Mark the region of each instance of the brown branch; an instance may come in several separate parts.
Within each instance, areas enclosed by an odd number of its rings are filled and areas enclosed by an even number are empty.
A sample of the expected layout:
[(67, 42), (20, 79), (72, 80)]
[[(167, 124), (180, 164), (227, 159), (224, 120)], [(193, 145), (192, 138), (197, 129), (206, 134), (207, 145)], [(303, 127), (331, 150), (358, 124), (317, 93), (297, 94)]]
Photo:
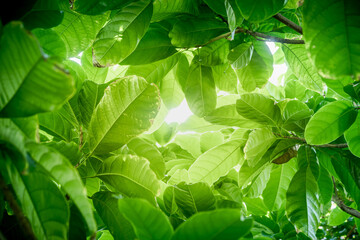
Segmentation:
[(334, 177), (332, 175), (332, 179), (334, 187), (334, 191), (335, 195), (332, 197), (332, 201), (336, 203), (339, 208), (350, 215), (355, 217), (360, 218), (360, 212), (355, 209), (352, 208), (346, 205), (343, 201), (339, 196), (337, 191), (336, 184)]
[(3, 193), (5, 198), (13, 211), (16, 218), (19, 223), (20, 227), (21, 227), (26, 238), (27, 239), (36, 239), (36, 238), (28, 220), (23, 213), (22, 210), (18, 204), (13, 194), (6, 184), (2, 176), (0, 174), (0, 188)]
[[(268, 35), (267, 35), (263, 33), (255, 32), (241, 28), (237, 28), (234, 33), (236, 34), (241, 33), (245, 33), (250, 35), (254, 37), (258, 40), (262, 41), (275, 42), (291, 44), (304, 44), (304, 42), (303, 40), (291, 39), (285, 39)], [(233, 32), (229, 32), (218, 36), (210, 40), (206, 43), (196, 47), (201, 47), (207, 45), (220, 39), (229, 37), (232, 33)], [(263, 39), (258, 39), (261, 38)]]
[(352, 228), (347, 234), (345, 240), (349, 239), (352, 235), (354, 231), (356, 228), (356, 223)]
[(302, 27), (293, 22), (279, 13), (278, 13), (272, 17), (283, 23), (287, 26), (291, 28), (297, 32), (301, 34), (303, 34), (303, 32)]

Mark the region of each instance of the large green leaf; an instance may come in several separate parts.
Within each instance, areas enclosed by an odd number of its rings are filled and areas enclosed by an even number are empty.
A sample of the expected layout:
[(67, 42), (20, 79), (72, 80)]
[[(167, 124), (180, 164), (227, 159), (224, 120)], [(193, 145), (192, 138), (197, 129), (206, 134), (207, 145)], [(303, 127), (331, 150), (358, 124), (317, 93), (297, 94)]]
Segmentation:
[(71, 5), (73, 11), (87, 15), (99, 15), (109, 10), (114, 10), (119, 9), (125, 6), (131, 2), (130, 0), (122, 0), (118, 1), (106, 0), (97, 1), (99, 0), (73, 0), (71, 1), (72, 7)]
[(304, 46), (300, 44), (290, 45), (286, 45), (284, 44), (282, 48), (286, 59), (287, 63), (292, 71), (299, 80), (298, 80), (302, 85), (308, 89), (321, 93), (323, 92), (323, 85), (322, 80), (316, 68), (312, 64), (307, 54), (307, 52)]
[(92, 200), (95, 208), (97, 212), (108, 228), (115, 240), (126, 239), (133, 239), (136, 237), (133, 228), (128, 220), (125, 218), (123, 213), (119, 210), (118, 204), (120, 197), (113, 193), (108, 191), (102, 191), (96, 193), (92, 196)]
[(160, 94), (163, 101), (166, 106), (167, 109), (170, 109), (176, 107), (181, 104), (184, 98), (185, 97), (180, 84), (176, 75), (176, 69), (179, 64), (179, 63), (161, 80), (160, 85)]
[(264, 200), (264, 203), (270, 211), (274, 211), (278, 210), (282, 207), (285, 202), (286, 198), (286, 193), (288, 189), (290, 182), (296, 171), (296, 161), (293, 160), (289, 162), (273, 168), (270, 175), (270, 178), (264, 190), (262, 195)]
[(185, 216), (188, 217), (201, 211), (206, 211), (211, 210), (215, 208), (215, 197), (212, 192), (208, 184), (202, 182), (198, 182), (193, 184), (187, 184), (182, 182), (174, 186), (174, 197), (176, 204)]
[(345, 75), (358, 75), (360, 72), (360, 20), (360, 8), (357, 1), (349, 0), (322, 0), (314, 2), (306, 2), (304, 5), (304, 21), (303, 19), (305, 45), (315, 66), (324, 77), (333, 78), (338, 78)]
[(152, 23), (147, 31), (143, 37), (140, 41), (139, 44), (133, 52), (125, 59), (120, 63), (123, 65), (140, 65), (147, 64), (164, 59), (172, 55), (177, 52), (175, 48), (171, 43), (169, 36), (168, 37), (169, 31), (165, 23), (164, 24), (158, 23)]
[(162, 240), (170, 240), (173, 233), (173, 229), (168, 218), (160, 209), (156, 208), (143, 199), (120, 199), (118, 202), (118, 206), (120, 211), (128, 220), (134, 228), (136, 235), (139, 240), (147, 239)]
[(93, 58), (92, 47), (87, 48), (82, 54), (81, 59), (81, 65), (83, 68), (86, 74), (86, 79), (89, 80), (93, 81), (100, 84), (104, 83), (108, 73), (109, 68), (99, 68), (94, 66), (93, 62)]
[(1, 174), (11, 183), (17, 198), (22, 207), (23, 212), (29, 221), (36, 237), (39, 239), (67, 239), (68, 224), (69, 218), (69, 209), (64, 196), (62, 194), (58, 188), (54, 183), (44, 172), (36, 171), (33, 165), (27, 174), (23, 174), (23, 169), (19, 168), (19, 165), (6, 153), (2, 153), (0, 156)]
[(344, 135), (347, 143), (348, 143), (349, 149), (351, 152), (353, 154), (358, 157), (360, 157), (360, 114), (358, 114), (357, 118), (348, 130), (346, 130)]
[(96, 176), (98, 177), (114, 190), (130, 197), (140, 197), (144, 198), (150, 202), (150, 203), (155, 204), (155, 195), (157, 195), (160, 186), (155, 174), (149, 167), (149, 162), (145, 159), (137, 156), (129, 155), (120, 155), (107, 158), (103, 163), (101, 168), (98, 172)]
[(214, 239), (223, 240), (238, 239), (248, 233), (252, 226), (253, 221), (249, 218), (243, 218), (240, 213), (240, 209), (218, 209), (213, 211), (201, 213), (196, 214), (177, 228), (172, 239), (173, 240), (179, 240), (186, 239), (190, 240), (203, 239)]
[(276, 103), (272, 100), (260, 94), (253, 93), (251, 94), (245, 94), (241, 95), (239, 100), (237, 100), (236, 105), (238, 113), (245, 118), (261, 124), (267, 125), (278, 126), (281, 122), (281, 118), (280, 109)]
[(211, 185), (221, 177), (227, 174), (229, 170), (239, 163), (243, 157), (243, 154), (241, 148), (243, 145), (242, 140), (233, 140), (220, 145), (213, 148), (199, 156), (189, 169), (189, 175), (192, 182), (198, 182), (200, 181), (205, 182)]
[(75, 131), (78, 127), (78, 123), (74, 113), (68, 102), (59, 110), (46, 113), (38, 114), (39, 123), (40, 129), (55, 137), (69, 142), (77, 135)]
[[(226, 9), (226, 13), (228, 20), (229, 28), (232, 33), (233, 34), (234, 34), (234, 30), (241, 25), (244, 19), (241, 13), (236, 0), (225, 0), (224, 3)], [(234, 35), (232, 35), (232, 38), (234, 38)]]
[(286, 209), (287, 215), (291, 222), (312, 239), (316, 238), (315, 234), (320, 222), (320, 205), (318, 193), (318, 186), (315, 178), (313, 175), (310, 167), (306, 167), (298, 170), (297, 172), (291, 181), (288, 189), (286, 195)]
[(236, 104), (233, 104), (229, 105), (221, 106), (205, 116), (204, 119), (209, 122), (215, 124), (228, 126), (233, 127), (247, 128), (249, 129), (258, 128), (262, 126), (261, 124), (251, 121), (250, 121), (239, 114), (236, 110)]
[(98, 154), (105, 153), (116, 149), (127, 143), (131, 138), (135, 137), (148, 129), (156, 115), (160, 105), (159, 93), (157, 87), (153, 84), (149, 84), (142, 78), (132, 76), (117, 80), (108, 86), (103, 97), (95, 109), (89, 125), (89, 139), (90, 151)]
[(287, 1), (288, 0), (274, 0), (270, 1), (266, 0), (260, 0), (256, 1), (248, 0), (243, 0), (239, 1), (235, 1), (240, 9), (242, 15), (246, 20), (256, 22), (262, 21), (266, 19), (271, 17), (281, 10), (286, 5)]
[(211, 68), (206, 66), (201, 65), (193, 62), (190, 67), (189, 74), (187, 79), (184, 93), (188, 104), (191, 111), (197, 116), (202, 117), (208, 114), (214, 110), (216, 105), (216, 92), (214, 80)]
[(82, 86), (81, 90), (79, 91), (78, 98), (78, 104), (80, 111), (80, 118), (79, 116), (81, 123), (86, 127), (84, 128), (88, 128), (93, 112), (103, 96), (106, 88), (111, 83), (99, 84), (98, 84), (92, 81), (85, 81)]
[(153, 8), (152, 2), (148, 0), (142, 0), (131, 3), (114, 14), (109, 21), (99, 32), (96, 37), (93, 47), (94, 63), (98, 66), (111, 66), (119, 63), (127, 57), (134, 51), (142, 37), (143, 37), (149, 26)]
[(37, 113), (56, 110), (62, 106), (65, 102), (74, 92), (74, 82), (71, 76), (64, 70), (59, 62), (52, 58), (46, 58), (42, 53), (36, 38), (24, 29), (23, 25), (19, 22), (12, 22), (5, 27), (0, 42), (0, 62), (2, 66), (0, 69), (0, 89), (1, 93), (0, 102), (0, 115), (4, 117), (20, 117), (29, 116)]
[(67, 57), (72, 57), (77, 56), (81, 52), (88, 48), (94, 40), (96, 36), (99, 31), (103, 26), (107, 19), (109, 15), (108, 13), (103, 14), (94, 16), (83, 15), (70, 10), (68, 6), (68, 1), (63, 1), (67, 6), (60, 9), (64, 11), (64, 16), (63, 20), (60, 25), (56, 26), (53, 30), (58, 33), (64, 42), (66, 46), (67, 53)]
[(200, 48), (197, 54), (196, 56), (195, 54), (194, 60), (203, 65), (208, 66), (220, 65), (226, 63), (227, 61), (227, 56), (229, 52), (229, 41), (225, 39), (221, 39), (206, 45), (204, 47)]
[(54, 27), (61, 23), (63, 19), (64, 13), (59, 8), (59, 0), (38, 0), (30, 11), (25, 14), (21, 19), (25, 27), (30, 30), (37, 28), (49, 28)]
[(201, 150), (203, 153), (212, 148), (223, 143), (224, 143), (224, 135), (220, 132), (207, 132), (200, 135), (200, 146)]
[(247, 161), (250, 167), (252, 167), (256, 166), (263, 156), (275, 141), (276, 139), (275, 135), (273, 133), (270, 129), (266, 128), (262, 128), (260, 129), (256, 129), (251, 132), (244, 148), (245, 159), (247, 159)]
[(161, 60), (151, 63), (143, 65), (133, 65), (129, 67), (125, 74), (126, 76), (135, 75), (140, 76), (144, 78), (150, 83), (154, 83), (158, 84), (169, 72), (177, 64), (179, 59), (182, 55), (179, 53), (171, 56), (165, 59)]
[(172, 44), (177, 47), (193, 47), (207, 43), (211, 39), (228, 31), (226, 24), (224, 22), (206, 18), (186, 18), (180, 20), (176, 22), (169, 34)]
[(228, 64), (222, 64), (224, 65), (220, 65), (212, 66), (213, 74), (216, 87), (220, 90), (229, 92), (230, 93), (237, 93), (238, 79), (236, 73), (232, 67)]
[[(267, 45), (261, 42), (256, 42), (254, 45), (255, 52), (254, 50), (250, 61), (246, 66), (241, 68), (236, 71), (242, 87), (245, 91), (249, 92), (254, 91), (257, 87), (262, 88), (268, 81), (272, 74), (273, 70), (273, 57)], [(239, 66), (241, 67), (244, 63)], [(250, 51), (252, 50), (247, 50)]]
[(130, 150), (134, 151), (137, 155), (146, 158), (150, 163), (150, 168), (156, 173), (160, 180), (164, 177), (165, 169), (165, 163), (163, 157), (159, 151), (156, 147), (156, 146), (142, 138), (134, 138), (128, 143), (127, 144)]
[(158, 21), (166, 18), (170, 18), (180, 14), (187, 14), (198, 15), (199, 13), (198, 5), (200, 1), (198, 0), (184, 0), (180, 1), (174, 0), (154, 0), (154, 11), (152, 21)]
[(96, 231), (96, 225), (91, 207), (87, 199), (86, 191), (79, 175), (68, 159), (55, 150), (51, 148), (41, 145), (34, 143), (28, 143), (26, 146), (33, 160), (43, 167), (52, 177), (57, 183), (61, 185), (64, 191), (68, 193), (68, 194), (83, 216), (90, 232), (93, 233)]
[(252, 57), (254, 50), (253, 44), (251, 43), (242, 43), (235, 47), (236, 48), (231, 49), (228, 55), (228, 59), (229, 61), (235, 69), (239, 69), (247, 66), (249, 63)]
[(62, 59), (66, 59), (67, 55), (66, 49), (66, 45), (60, 37), (58, 33), (51, 29), (47, 29), (37, 28), (31, 31), (35, 35), (39, 42), (41, 46), (44, 53), (50, 56), (56, 56), (61, 58)]
[(305, 138), (307, 143), (315, 145), (325, 144), (335, 140), (343, 134), (354, 122), (357, 116), (357, 112), (353, 106), (351, 102), (342, 100), (343, 101), (336, 101), (328, 104), (323, 107), (313, 115), (306, 127), (305, 132)]

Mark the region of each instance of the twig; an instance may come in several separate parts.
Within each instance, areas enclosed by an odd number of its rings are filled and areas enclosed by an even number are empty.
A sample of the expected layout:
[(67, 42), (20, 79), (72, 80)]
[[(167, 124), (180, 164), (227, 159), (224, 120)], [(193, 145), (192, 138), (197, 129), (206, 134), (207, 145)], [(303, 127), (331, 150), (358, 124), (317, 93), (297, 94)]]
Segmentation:
[(336, 187), (336, 183), (334, 178), (332, 175), (332, 179), (334, 187), (334, 191), (335, 195), (332, 198), (333, 202), (335, 202), (340, 209), (354, 217), (360, 218), (360, 212), (355, 209), (352, 208), (346, 205), (343, 201), (338, 195), (337, 189)]
[[(241, 28), (237, 28), (234, 33), (236, 34), (241, 33), (245, 33), (250, 35), (256, 38), (261, 41), (275, 42), (291, 44), (304, 44), (304, 42), (303, 40), (291, 39), (285, 39), (268, 35), (267, 35), (263, 33), (255, 32), (245, 29)], [(202, 45), (198, 46), (199, 47), (204, 46), (221, 39), (224, 38), (231, 36), (232, 32), (228, 32), (213, 38), (206, 43)], [(258, 38), (262, 38), (263, 39), (258, 39)]]
[(0, 174), (0, 188), (3, 193), (5, 198), (9, 204), (14, 213), (19, 224), (22, 229), (26, 239), (33, 239), (35, 240), (36, 238), (28, 220), (23, 213), (22, 210), (18, 204), (13, 194), (6, 184), (2, 176)]
[(353, 233), (356, 227), (356, 225), (355, 223), (351, 230), (347, 233), (345, 240), (349, 239), (350, 237)]
[(293, 22), (285, 17), (279, 13), (278, 13), (272, 17), (283, 23), (287, 26), (291, 28), (297, 32), (301, 34), (303, 34), (302, 27)]

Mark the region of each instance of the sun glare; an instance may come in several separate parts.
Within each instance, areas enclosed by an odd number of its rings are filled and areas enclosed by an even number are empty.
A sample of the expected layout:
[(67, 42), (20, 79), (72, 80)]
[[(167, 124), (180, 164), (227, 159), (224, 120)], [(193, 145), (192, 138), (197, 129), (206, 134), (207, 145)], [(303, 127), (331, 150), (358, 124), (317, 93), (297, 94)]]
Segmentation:
[(187, 103), (185, 99), (184, 99), (181, 104), (177, 107), (170, 110), (169, 111), (167, 117), (165, 118), (165, 122), (168, 123), (176, 122), (180, 124), (186, 121), (189, 116), (193, 115), (193, 114), (189, 108)]

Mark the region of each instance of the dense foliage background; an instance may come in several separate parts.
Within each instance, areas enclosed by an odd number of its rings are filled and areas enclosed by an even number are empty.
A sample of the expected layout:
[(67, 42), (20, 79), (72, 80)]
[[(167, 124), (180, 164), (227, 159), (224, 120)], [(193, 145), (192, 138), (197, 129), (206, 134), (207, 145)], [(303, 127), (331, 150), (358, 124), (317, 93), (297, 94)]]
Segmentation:
[[(0, 234), (0, 239), (189, 239), (360, 239), (358, 235), (360, 199), (360, 77), (360, 2), (356, 0), (180, 0), (100, 0), (32, 0), (22, 4), (14, 0), (1, 10), (0, 39)], [(194, 115), (181, 124), (164, 122), (167, 112), (185, 100)], [(286, 64), (288, 72), (269, 83), (275, 65)], [(273, 55), (265, 42), (274, 42), (278, 48)]]

